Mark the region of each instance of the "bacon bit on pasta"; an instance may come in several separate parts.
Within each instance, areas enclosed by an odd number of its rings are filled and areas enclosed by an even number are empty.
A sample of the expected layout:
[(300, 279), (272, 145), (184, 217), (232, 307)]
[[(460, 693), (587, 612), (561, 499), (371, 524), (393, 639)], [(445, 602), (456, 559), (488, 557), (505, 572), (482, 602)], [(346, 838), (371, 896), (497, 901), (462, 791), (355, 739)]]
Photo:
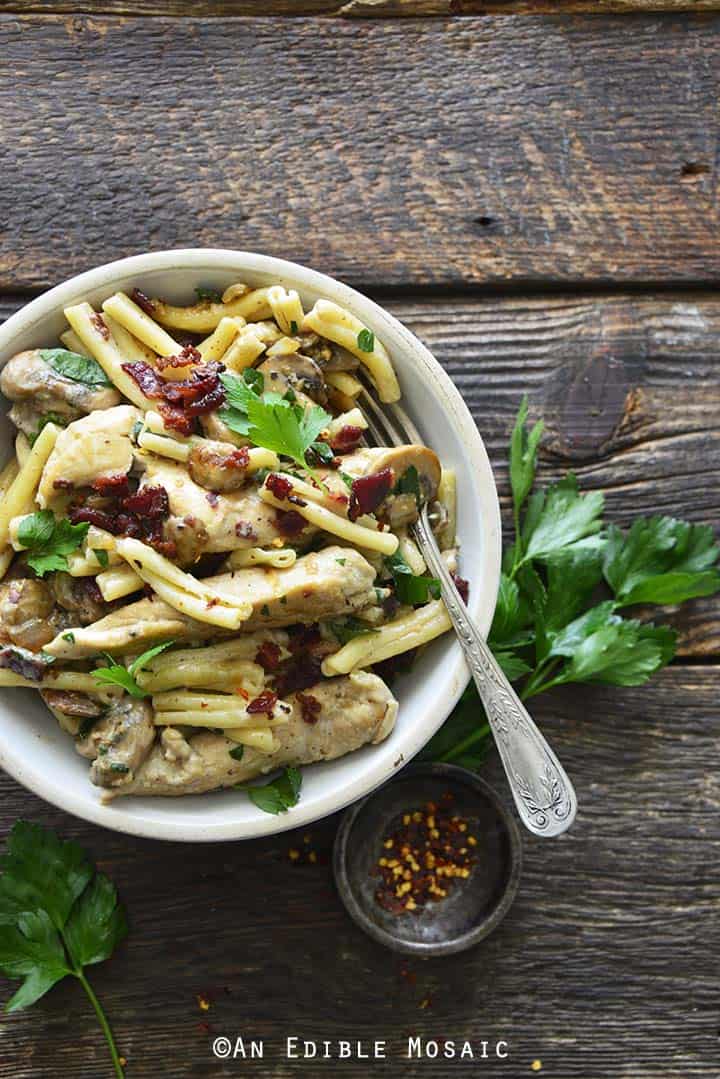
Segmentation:
[(247, 704), (246, 711), (250, 714), (263, 714), (272, 715), (274, 707), (278, 699), (277, 694), (269, 690), (265, 690), (259, 695)]
[(266, 673), (276, 671), (280, 663), (281, 650), (278, 644), (270, 640), (266, 640), (260, 645), (255, 656), (255, 661)]
[(110, 332), (101, 314), (100, 313), (96, 313), (91, 316), (90, 321), (102, 338), (107, 341), (110, 339)]
[(306, 523), (305, 519), (293, 509), (288, 511), (276, 511), (276, 524), (279, 531), (288, 537), (294, 537), (300, 534), (305, 527)]
[(143, 292), (139, 288), (134, 288), (131, 293), (131, 298), (144, 312), (150, 316), (154, 315), (156, 308), (155, 303)]
[(166, 426), (186, 435), (192, 433), (194, 417), (213, 411), (225, 403), (225, 392), (218, 376), (224, 368), (222, 364), (215, 363), (201, 364), (193, 358), (201, 356), (192, 346), (188, 346), (176, 357), (170, 357), (170, 361), (179, 361), (176, 366), (187, 366), (191, 363), (197, 363), (189, 378), (178, 380), (166, 380), (152, 367), (144, 361), (139, 361), (121, 364), (122, 368), (136, 383), (147, 398), (161, 400), (158, 410), (163, 417)]
[(345, 425), (331, 438), (327, 441), (335, 454), (345, 454), (351, 452), (356, 449), (359, 442), (363, 435), (363, 428), (352, 425)]
[(348, 516), (351, 521), (355, 521), (360, 515), (374, 512), (393, 488), (395, 479), (393, 470), (389, 467), (354, 480), (352, 484)]
[(451, 576), (464, 603), (467, 605), (469, 594), (469, 582), (455, 573), (451, 573)]
[(294, 489), (292, 483), (287, 478), (274, 473), (270, 473), (265, 480), (265, 485), (272, 494), (279, 499), (287, 499)]
[(140, 539), (158, 548), (164, 547), (162, 536), (162, 525), (169, 515), (170, 510), (167, 492), (163, 486), (147, 486), (133, 493), (128, 492), (127, 477), (123, 477), (125, 483), (102, 487), (99, 491), (111, 501), (102, 508), (90, 506), (70, 506), (68, 516), (72, 524), (87, 522), (115, 535), (122, 535)]

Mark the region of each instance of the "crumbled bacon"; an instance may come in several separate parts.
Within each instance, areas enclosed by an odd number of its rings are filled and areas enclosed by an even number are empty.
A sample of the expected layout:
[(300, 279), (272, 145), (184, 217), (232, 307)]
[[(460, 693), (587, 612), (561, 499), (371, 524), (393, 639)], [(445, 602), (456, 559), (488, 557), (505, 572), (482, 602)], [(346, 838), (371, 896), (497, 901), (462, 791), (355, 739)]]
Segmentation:
[(144, 312), (150, 316), (154, 315), (156, 307), (155, 303), (144, 293), (139, 288), (134, 288), (131, 293), (131, 298)]
[(166, 368), (182, 368), (202, 363), (202, 356), (198, 349), (191, 345), (185, 345), (178, 354), (164, 357), (158, 357), (157, 362), (158, 369), (162, 371)]
[(333, 437), (329, 439), (329, 445), (335, 454), (345, 454), (351, 452), (356, 449), (359, 442), (363, 435), (363, 428), (352, 425), (344, 425)]
[(279, 499), (285, 499), (293, 492), (293, 484), (285, 477), (274, 473), (270, 473), (265, 480), (265, 485), (272, 494)]
[(72, 524), (86, 522), (116, 535), (125, 535), (148, 542), (159, 550), (165, 547), (162, 537), (162, 527), (170, 512), (168, 493), (163, 486), (146, 486), (133, 493), (128, 492), (127, 481), (124, 485), (118, 484), (103, 491), (109, 504), (99, 507), (88, 505), (71, 506), (67, 514)]
[(394, 484), (394, 472), (390, 467), (353, 480), (352, 484), (348, 516), (351, 521), (355, 521), (361, 515), (374, 512), (391, 491)]
[(186, 435), (192, 433), (194, 418), (218, 408), (225, 403), (225, 390), (218, 377), (224, 366), (217, 363), (199, 364), (193, 357), (201, 355), (191, 346), (186, 346), (175, 360), (183, 358), (182, 367), (192, 363), (197, 364), (188, 379), (166, 380), (152, 367), (143, 361), (122, 364), (123, 370), (132, 377), (145, 396), (160, 401), (158, 409), (168, 427)]
[(255, 658), (255, 662), (261, 666), (266, 673), (275, 671), (279, 668), (280, 660), (281, 650), (278, 644), (270, 640), (265, 640), (258, 648)]
[(451, 576), (464, 603), (467, 604), (469, 595), (469, 582), (455, 573), (451, 573)]
[(95, 479), (92, 485), (94, 489), (100, 494), (104, 496), (124, 497), (130, 493), (128, 474), (122, 473), (118, 473), (110, 476), (101, 476)]
[(308, 695), (298, 692), (297, 699), (300, 705), (302, 720), (310, 725), (314, 725), (320, 717), (321, 707), (321, 702), (312, 695)]
[(110, 332), (101, 314), (99, 313), (94, 313), (90, 319), (91, 323), (103, 339), (107, 341), (110, 337)]
[(278, 531), (288, 537), (294, 537), (300, 534), (303, 530), (306, 524), (305, 519), (293, 509), (288, 511), (277, 511), (276, 516), (276, 524)]
[(280, 694), (284, 697), (294, 692), (306, 689), (318, 683), (322, 679), (321, 658), (308, 654), (296, 655), (284, 663), (276, 679), (276, 686)]
[(278, 699), (277, 694), (269, 690), (266, 690), (249, 702), (246, 707), (247, 714), (263, 714), (272, 715), (274, 707)]

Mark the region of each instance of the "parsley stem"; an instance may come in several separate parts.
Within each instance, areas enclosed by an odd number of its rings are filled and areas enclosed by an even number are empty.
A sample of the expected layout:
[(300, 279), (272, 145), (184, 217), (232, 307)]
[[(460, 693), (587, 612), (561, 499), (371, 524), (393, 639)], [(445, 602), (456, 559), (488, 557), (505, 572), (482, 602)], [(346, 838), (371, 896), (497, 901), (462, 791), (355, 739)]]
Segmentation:
[(458, 743), (443, 755), (437, 758), (440, 762), (449, 762), (458, 758), (464, 751), (483, 739), (491, 732), (490, 723), (486, 723), (480, 727)]
[(73, 971), (81, 983), (92, 1005), (105, 1036), (109, 1049), (117, 1079), (124, 1079), (124, 1073), (111, 1029), (102, 1007), (90, 984), (81, 969)]

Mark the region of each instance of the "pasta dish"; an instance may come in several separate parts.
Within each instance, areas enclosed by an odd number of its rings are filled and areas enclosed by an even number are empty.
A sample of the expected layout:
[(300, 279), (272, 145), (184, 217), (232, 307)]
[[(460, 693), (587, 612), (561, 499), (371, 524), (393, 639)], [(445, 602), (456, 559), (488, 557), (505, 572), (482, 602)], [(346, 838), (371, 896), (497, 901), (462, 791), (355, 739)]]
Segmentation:
[(234, 283), (221, 294), (199, 287), (197, 303), (179, 307), (136, 290), (112, 294), (97, 310), (85, 301), (64, 309), (68, 327), (57, 343), (20, 352), (5, 363), (0, 382), (16, 432), (14, 455), (0, 475), (0, 686), (34, 688), (90, 765), (90, 778), (107, 799), (128, 795), (180, 795), (236, 786), (275, 771), (332, 759), (388, 737), (399, 707), (389, 686), (420, 648), (450, 628), (448, 616), (409, 529), (425, 502), (447, 567), (456, 572), (455, 476), (426, 445), (373, 445), (362, 403), (367, 386), (383, 403), (399, 400), (400, 390), (390, 357), (379, 338), (348, 310), (321, 298), (306, 312), (297, 292), (278, 284), (260, 289)]

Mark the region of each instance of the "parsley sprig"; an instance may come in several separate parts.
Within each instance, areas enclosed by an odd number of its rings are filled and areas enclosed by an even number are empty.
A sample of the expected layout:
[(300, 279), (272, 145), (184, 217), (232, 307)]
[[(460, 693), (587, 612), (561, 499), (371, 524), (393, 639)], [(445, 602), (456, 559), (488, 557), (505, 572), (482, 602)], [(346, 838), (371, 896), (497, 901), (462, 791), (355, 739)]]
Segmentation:
[(282, 773), (270, 782), (260, 786), (246, 786), (241, 784), (237, 785), (237, 789), (247, 791), (249, 797), (256, 807), (269, 814), (277, 815), (286, 811), (298, 804), (302, 782), (302, 773), (298, 768), (290, 766), (284, 769)]
[(119, 686), (132, 696), (138, 698), (142, 698), (151, 695), (138, 684), (135, 676), (138, 672), (143, 670), (152, 659), (172, 646), (175, 642), (171, 640), (155, 646), (138, 656), (128, 667), (116, 663), (111, 655), (104, 656), (108, 663), (108, 667), (98, 668), (91, 672), (96, 681), (102, 685), (114, 685)]
[(116, 1076), (123, 1079), (124, 1072), (107, 1018), (85, 974), (85, 967), (107, 960), (128, 931), (124, 909), (119, 903), (115, 887), (106, 875), (96, 872), (77, 843), (61, 841), (55, 834), (34, 823), (18, 821), (12, 829), (5, 854), (0, 860), (0, 968), (8, 977), (24, 980), (6, 1006), (8, 1013), (31, 1006), (54, 985), (69, 975), (77, 978), (88, 996), (107, 1040)]
[(307, 451), (318, 445), (318, 456), (325, 457), (325, 445), (316, 441), (319, 435), (333, 418), (318, 405), (307, 408), (297, 402), (291, 390), (284, 397), (272, 391), (264, 392), (264, 380), (261, 372), (249, 368), (241, 377), (225, 371), (221, 376), (226, 392), (227, 406), (218, 414), (230, 429), (246, 437), (254, 444), (289, 458), (303, 470), (310, 471), (306, 459)]
[(28, 551), (27, 562), (40, 578), (47, 572), (67, 570), (68, 565), (66, 556), (79, 548), (85, 539), (89, 527), (87, 523), (72, 524), (66, 519), (57, 520), (51, 510), (41, 510), (26, 516), (21, 520), (18, 530), (18, 543)]
[[(673, 658), (677, 633), (671, 628), (628, 617), (624, 609), (636, 605), (669, 605), (720, 591), (719, 548), (711, 528), (661, 516), (637, 519), (627, 531), (602, 522), (604, 502), (601, 492), (580, 493), (574, 474), (531, 494), (536, 474), (537, 452), (543, 428), (541, 421), (527, 430), (528, 401), (523, 399), (511, 437), (510, 469), (515, 535), (513, 544), (505, 551), (495, 614), (488, 641), (509, 679), (515, 683), (524, 700), (562, 684), (592, 682), (623, 686), (640, 686)], [(447, 723), (424, 750), (425, 757), (477, 764), (491, 743), (489, 727), (477, 719), (483, 714), (472, 683)]]

